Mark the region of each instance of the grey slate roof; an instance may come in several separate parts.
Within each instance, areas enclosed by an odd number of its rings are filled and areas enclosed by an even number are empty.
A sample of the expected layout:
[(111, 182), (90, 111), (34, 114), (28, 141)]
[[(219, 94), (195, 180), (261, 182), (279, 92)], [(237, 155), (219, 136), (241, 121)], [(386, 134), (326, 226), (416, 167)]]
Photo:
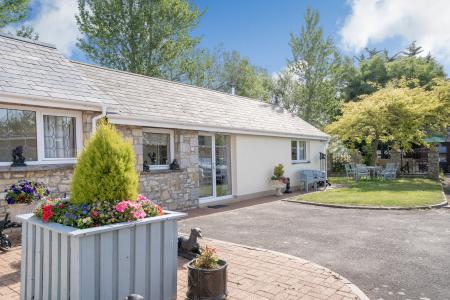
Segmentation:
[(243, 132), (282, 136), (311, 137), (326, 139), (327, 135), (301, 119), (279, 107), (247, 98), (188, 85), (90, 65), (69, 61), (51, 45), (10, 36), (0, 33), (0, 93), (16, 94), (34, 97), (44, 97), (78, 103), (88, 103), (100, 106), (104, 103), (108, 105), (108, 110), (113, 110), (121, 116), (136, 120), (149, 120), (155, 123), (170, 124), (184, 128), (204, 128), (219, 129), (225, 132)]
[(0, 92), (4, 92), (14, 94), (19, 94), (38, 97), (48, 97), (70, 101), (71, 100), (83, 103), (92, 104), (98, 104), (100, 108), (103, 101), (111, 103), (112, 99), (93, 84), (82, 76), (82, 74), (53, 46), (49, 44), (23, 39), (0, 33)]
[(117, 102), (120, 115), (140, 119), (146, 119), (156, 122), (174, 123), (201, 127), (222, 128), (226, 130), (230, 130), (266, 133), (271, 135), (290, 136), (307, 136), (327, 139), (328, 135), (294, 115), (279, 107), (251, 99), (188, 85), (100, 67), (81, 63), (73, 62), (82, 73)]

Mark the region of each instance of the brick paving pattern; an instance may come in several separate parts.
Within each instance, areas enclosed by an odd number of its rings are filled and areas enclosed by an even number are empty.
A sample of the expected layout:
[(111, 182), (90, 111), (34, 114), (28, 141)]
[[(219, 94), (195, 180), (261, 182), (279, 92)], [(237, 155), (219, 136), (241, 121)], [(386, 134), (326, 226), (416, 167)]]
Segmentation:
[[(282, 300), (297, 299), (334, 299), (338, 300), (359, 299), (351, 287), (351, 283), (337, 274), (320, 266), (305, 260), (275, 252), (243, 246), (215, 240), (205, 239), (204, 242), (211, 246), (216, 247), (220, 257), (228, 262), (228, 287), (230, 300), (246, 299), (251, 300), (278, 299)], [(21, 247), (16, 247), (9, 252), (0, 252), (0, 299), (17, 300), (20, 296), (20, 269)], [(187, 284), (187, 260), (180, 258), (178, 262), (178, 299), (185, 299)]]

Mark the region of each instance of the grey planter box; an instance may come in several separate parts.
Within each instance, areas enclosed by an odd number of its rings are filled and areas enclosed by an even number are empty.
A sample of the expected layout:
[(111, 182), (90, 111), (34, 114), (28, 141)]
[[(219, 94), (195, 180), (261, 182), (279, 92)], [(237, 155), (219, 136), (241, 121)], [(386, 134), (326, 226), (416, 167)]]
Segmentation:
[(143, 295), (144, 299), (161, 300), (176, 299), (177, 289), (177, 221), (186, 214), (167, 211), (165, 215), (127, 223), (122, 223), (87, 229), (78, 229), (55, 223), (44, 223), (31, 214), (21, 215), (22, 224), (21, 299), (53, 299), (88, 300), (95, 299), (120, 300), (133, 293)]

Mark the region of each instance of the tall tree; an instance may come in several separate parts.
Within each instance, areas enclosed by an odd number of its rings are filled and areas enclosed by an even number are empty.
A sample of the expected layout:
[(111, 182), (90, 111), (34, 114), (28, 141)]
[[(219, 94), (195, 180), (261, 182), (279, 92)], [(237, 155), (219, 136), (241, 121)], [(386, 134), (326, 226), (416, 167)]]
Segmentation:
[(236, 51), (225, 51), (219, 47), (211, 51), (206, 49), (196, 49), (187, 62), (187, 68), (188, 72), (178, 80), (192, 84), (229, 93), (234, 88), (237, 95), (243, 96), (265, 101), (269, 101), (271, 83), (271, 79), (267, 73), (267, 71), (252, 64), (247, 57), (242, 57), (240, 53)]
[(409, 57), (413, 57), (417, 56), (421, 53), (423, 52), (422, 47), (417, 45), (416, 42), (417, 41), (413, 41), (406, 49), (405, 51), (402, 51), (402, 55), (403, 54)]
[[(90, 59), (104, 66), (140, 74), (171, 79), (174, 75), (174, 68), (184, 68), (184, 62), (180, 57), (191, 51), (199, 42), (199, 38), (190, 37), (190, 32), (197, 24), (202, 14), (199, 9), (186, 0), (79, 0), (79, 13), (76, 17), (80, 31), (84, 36), (78, 40), (78, 45)], [(179, 62), (178, 66), (173, 64)]]
[(318, 11), (312, 10), (308, 8), (304, 19), (305, 23), (301, 28), (300, 35), (291, 34), (290, 44), (292, 55), (292, 59), (288, 61), (288, 65), (299, 85), (295, 96), (297, 113), (301, 117), (312, 124), (320, 126), (330, 121), (338, 108), (339, 104), (337, 86), (334, 70), (336, 70), (341, 61), (339, 54), (331, 38), (325, 38), (322, 27), (319, 24), (320, 19)]
[(27, 16), (28, 10), (29, 0), (0, 0), (0, 29), (1, 29), (9, 24), (19, 22), (24, 20)]

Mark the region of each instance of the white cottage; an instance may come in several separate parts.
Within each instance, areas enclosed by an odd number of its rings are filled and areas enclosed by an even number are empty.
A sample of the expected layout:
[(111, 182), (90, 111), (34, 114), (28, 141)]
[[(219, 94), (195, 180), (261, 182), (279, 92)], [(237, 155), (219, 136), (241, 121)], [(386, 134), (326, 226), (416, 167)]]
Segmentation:
[[(159, 202), (168, 209), (189, 209), (208, 204), (232, 200), (237, 201), (265, 195), (274, 191), (269, 182), (275, 164), (282, 163), (285, 167), (285, 175), (290, 177), (294, 188), (299, 186), (299, 170), (304, 169), (320, 169), (320, 152), (325, 152), (329, 136), (296, 116), (279, 107), (251, 99), (184, 84), (124, 72), (68, 60), (51, 45), (0, 34), (0, 190), (22, 178), (35, 179), (47, 183), (52, 190), (63, 193), (69, 192), (70, 182), (77, 155), (83, 149), (83, 144), (90, 135), (97, 120), (104, 115), (133, 143), (137, 157), (136, 169), (140, 175), (140, 192)], [(27, 165), (23, 167), (11, 167), (11, 151), (18, 146), (23, 146)], [(176, 158), (179, 164), (180, 170), (170, 170), (169, 165)]]

